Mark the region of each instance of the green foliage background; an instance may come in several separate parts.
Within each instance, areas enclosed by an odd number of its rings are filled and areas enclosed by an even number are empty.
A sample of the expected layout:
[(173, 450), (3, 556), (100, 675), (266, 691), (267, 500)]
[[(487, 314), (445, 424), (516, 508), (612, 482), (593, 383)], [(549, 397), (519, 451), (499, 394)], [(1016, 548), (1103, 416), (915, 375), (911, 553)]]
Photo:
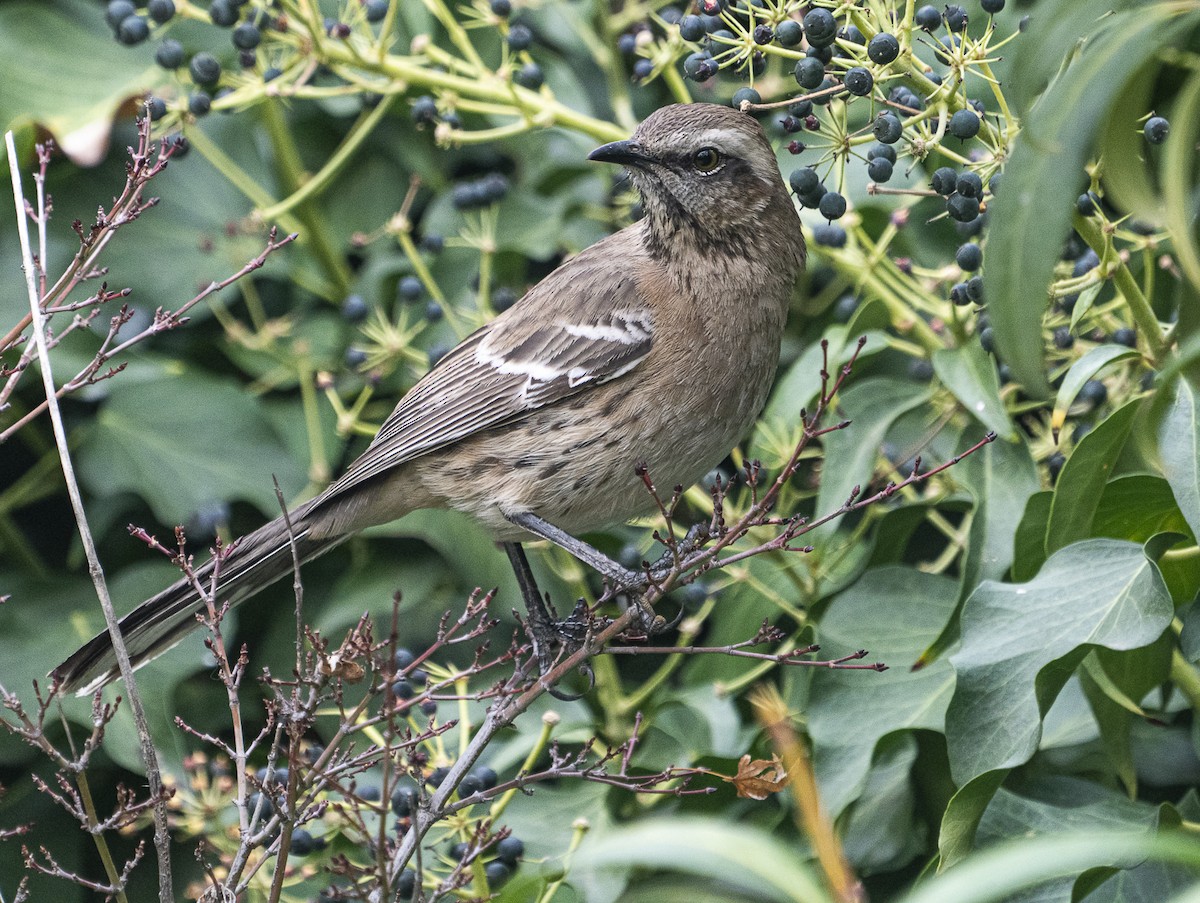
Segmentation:
[[(980, 169), (1004, 172), (984, 231), (986, 312), (1003, 369), (981, 345), (978, 317), (947, 302), (959, 237), (934, 198), (867, 192), (863, 161), (834, 154), (828, 169), (852, 202), (845, 248), (813, 245), (809, 272), (798, 291), (776, 392), (745, 452), (777, 473), (816, 390), (820, 338), (840, 361), (860, 334), (869, 344), (839, 404), (853, 428), (833, 434), (785, 501), (791, 511), (830, 512), (860, 486), (895, 478), (914, 453), (941, 463), (994, 429), (1001, 438), (930, 485), (814, 533), (812, 555), (761, 556), (714, 575), (686, 623), (697, 641), (716, 646), (750, 637), (765, 617), (830, 658), (864, 647), (892, 668), (884, 673), (778, 668), (720, 656), (597, 660), (598, 687), (578, 704), (545, 703), (490, 752), (489, 765), (513, 771), (533, 744), (545, 709), (559, 712), (558, 741), (623, 740), (643, 712), (639, 769), (693, 764), (732, 774), (741, 755), (770, 756), (742, 694), (762, 680), (777, 683), (810, 745), (822, 798), (872, 899), (1195, 900), (1200, 854), (1200, 672), (1200, 407), (1196, 141), (1200, 125), (1199, 11), (1194, 4), (1045, 0), (996, 15), (996, 40), (1030, 12), (1032, 22), (991, 63), (998, 90), (968, 85), (1011, 130)], [(164, 537), (177, 522), (236, 536), (276, 511), (272, 476), (291, 500), (315, 493), (358, 449), (435, 352), (490, 315), (499, 287), (521, 292), (557, 262), (627, 221), (631, 199), (584, 156), (672, 99), (729, 100), (745, 73), (702, 87), (679, 78), (679, 29), (654, 18), (654, 78), (632, 86), (615, 39), (665, 5), (552, 0), (516, 7), (534, 32), (547, 87), (534, 92), (469, 74), (468, 44), (492, 67), (509, 57), (485, 9), (403, 0), (388, 17), (396, 42), (358, 58), (336, 39), (271, 49), (284, 74), (269, 86), (251, 72), (201, 120), (167, 116), (192, 146), (152, 187), (163, 203), (122, 232), (106, 257), (109, 287), (129, 285), (140, 318), (235, 270), (262, 247), (264, 218), (302, 237), (177, 330), (135, 349), (123, 374), (71, 396), (65, 408), (89, 513), (118, 605), (127, 608), (171, 579), (171, 570), (125, 534), (130, 521)], [(709, 797), (637, 799), (615, 788), (566, 782), (517, 801), (505, 816), (534, 859), (568, 870), (556, 900), (825, 900), (788, 793), (757, 803), (722, 785)], [(16, 2), (0, 5), (0, 123), (15, 130), (29, 171), (34, 138), (49, 133), (73, 156), (52, 166), (51, 272), (74, 253), (73, 218), (85, 222), (119, 190), (136, 98), (151, 90), (182, 106), (186, 87), (152, 63), (152, 49), (116, 45), (94, 2)], [(100, 625), (44, 417), (0, 447), (0, 682), (18, 695)], [(519, 597), (502, 555), (476, 526), (453, 514), (425, 511), (349, 544), (305, 571), (309, 621), (332, 636), (367, 611), (387, 620), (393, 591), (403, 590), (403, 641), (414, 648), (431, 640), (439, 617), (476, 587), (499, 587), (501, 617)], [(0, 841), (0, 894), (10, 894), (20, 873), (20, 842), (49, 843), (65, 867), (96, 869), (88, 843), (27, 779), (48, 769), (29, 748), (0, 733), (0, 827), (33, 821), (32, 838)], [(144, 671), (158, 740), (170, 769), (193, 744), (171, 724), (180, 711), (199, 729), (222, 731), (228, 710), (196, 639)], [(287, 674), (292, 645), (291, 594), (281, 588), (236, 615), (256, 664)], [(0, 205), (1, 327), (6, 331), (25, 311), (11, 205)], [(430, 92), (465, 120), (461, 142), (441, 146), (408, 115), (414, 97)], [(455, 209), (453, 185), (497, 169), (512, 181), (506, 199), (480, 213)], [(593, 591), (581, 566), (550, 549), (535, 564), (559, 603)], [(232, 61), (226, 35), (184, 2), (169, 35)], [(105, 791), (138, 765), (130, 724), (120, 718), (104, 742)], [(394, 300), (398, 279), (414, 273), (441, 296), (441, 318)], [(96, 329), (75, 333), (55, 351), (55, 372), (72, 374), (94, 354)], [(1059, 249), (1072, 227), (1100, 260), (1087, 278), (1071, 277)], [(774, 59), (756, 84), (767, 101), (795, 94), (788, 60)], [(592, 538), (611, 553), (652, 547), (646, 523)], [(536, 899), (546, 881), (532, 865), (503, 891), (503, 900)], [(840, 20), (884, 22), (890, 3), (831, 5)], [(895, 185), (925, 186), (939, 156), (898, 164)], [(1172, 119), (1163, 147), (1146, 146), (1138, 123), (1153, 110)], [(1, 429), (39, 401), (32, 375), (0, 416)], [(1090, 186), (1110, 205), (1104, 221), (1075, 212), (1075, 198)], [(374, 313), (359, 326), (339, 314), (346, 296), (360, 294)], [(358, 2), (321, 8), (370, 36)], [(865, 101), (821, 111), (866, 124)], [(1139, 330), (1136, 350), (1105, 341), (1121, 325)], [(1098, 377), (1108, 398), (1091, 408), (1076, 396)], [(771, 129), (785, 174), (809, 158), (791, 159), (779, 128)], [(414, 176), (421, 180), (406, 218), (394, 220)], [(415, 247), (432, 232), (448, 238), (438, 255)], [(988, 19), (973, 5), (970, 34), (982, 40)], [(1050, 336), (1065, 326), (1080, 338), (1065, 351)], [(590, 826), (574, 854), (566, 856), (578, 818)], [(1053, 295), (1080, 294), (1071, 311), (1048, 303)], [(87, 722), (87, 705), (69, 703), (67, 717)], [(345, 362), (349, 348), (366, 353), (361, 368)], [(803, 7), (765, 4), (781, 17)], [(910, 26), (913, 3), (894, 9)]]

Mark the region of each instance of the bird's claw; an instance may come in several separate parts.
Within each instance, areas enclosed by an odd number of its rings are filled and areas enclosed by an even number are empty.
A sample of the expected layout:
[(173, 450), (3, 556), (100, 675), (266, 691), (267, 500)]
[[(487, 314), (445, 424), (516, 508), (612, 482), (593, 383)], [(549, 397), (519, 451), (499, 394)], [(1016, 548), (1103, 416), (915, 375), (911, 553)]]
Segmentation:
[[(540, 674), (544, 678), (550, 674), (561, 657), (569, 656), (584, 646), (592, 626), (591, 613), (585, 600), (580, 598), (569, 616), (559, 619), (548, 611), (546, 618), (529, 618), (527, 628)], [(595, 682), (594, 671), (586, 661), (579, 665), (578, 670), (587, 678), (588, 686), (582, 693), (574, 694), (551, 687), (547, 690), (553, 697), (565, 701), (575, 701), (591, 690)]]

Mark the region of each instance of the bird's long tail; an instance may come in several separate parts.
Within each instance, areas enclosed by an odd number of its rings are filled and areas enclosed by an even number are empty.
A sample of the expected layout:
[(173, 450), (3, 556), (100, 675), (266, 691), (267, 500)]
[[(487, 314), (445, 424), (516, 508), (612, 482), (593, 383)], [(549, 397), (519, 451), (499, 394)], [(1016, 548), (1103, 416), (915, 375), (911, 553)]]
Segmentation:
[[(119, 622), (132, 665), (136, 669), (170, 649), (201, 624), (195, 616), (206, 608), (192, 580), (184, 578), (141, 604)], [(214, 598), (218, 607), (228, 602), (232, 607), (293, 571), (293, 558), (285, 521), (280, 518), (239, 539), (222, 558)], [(79, 695), (89, 694), (120, 676), (110, 636), (106, 630), (90, 640), (50, 673), (59, 679), (62, 692), (74, 691)], [(309, 505), (304, 505), (290, 515), (297, 554), (302, 562), (318, 557), (344, 541), (345, 535), (314, 537), (306, 515)], [(212, 584), (213, 561), (196, 568), (196, 582), (208, 592)]]

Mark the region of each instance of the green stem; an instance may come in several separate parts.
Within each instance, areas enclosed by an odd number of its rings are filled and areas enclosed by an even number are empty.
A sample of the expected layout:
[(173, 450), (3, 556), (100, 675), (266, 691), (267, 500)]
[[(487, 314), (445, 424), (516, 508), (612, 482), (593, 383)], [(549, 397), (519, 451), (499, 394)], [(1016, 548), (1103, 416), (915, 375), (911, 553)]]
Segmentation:
[[(121, 875), (115, 864), (108, 846), (106, 837), (100, 833), (91, 833), (110, 885), (115, 888), (120, 888), (115, 895), (119, 903), (128, 903), (128, 899), (122, 886)], [(90, 827), (95, 828), (99, 822), (86, 773), (80, 770), (76, 775), (76, 784)]]
[(1187, 698), (1194, 711), (1200, 712), (1200, 673), (1184, 656), (1177, 648), (1172, 651), (1170, 671), (1170, 679), (1175, 685)]
[(341, 172), (368, 136), (372, 133), (395, 99), (395, 95), (386, 95), (369, 113), (359, 119), (351, 129), (341, 144), (317, 173), (305, 180), (301, 186), (288, 197), (268, 207), (259, 209), (257, 213), (263, 221), (273, 222), (283, 214), (291, 211), (325, 189)]
[[(305, 237), (311, 246), (326, 275), (332, 282), (336, 292), (335, 300), (346, 293), (352, 279), (349, 269), (342, 255), (338, 253), (326, 227), (324, 219), (309, 201), (298, 205), (296, 213), (304, 225)], [(304, 165), (290, 129), (278, 104), (268, 103), (261, 106), (264, 124), (271, 139), (278, 173), (286, 191), (291, 194), (299, 190), (304, 179)]]
[[(542, 717), (542, 729), (517, 774), (522, 775), (530, 773), (547, 746), (559, 719), (553, 712), (547, 712)], [(520, 791), (517, 787), (505, 792), (490, 808), (489, 817), (493, 823), (497, 822), (515, 795)]]
[[(1111, 274), (1117, 288), (1124, 298), (1132, 316), (1147, 343), (1153, 363), (1157, 366), (1161, 364), (1168, 350), (1159, 321), (1146, 297), (1142, 292), (1126, 263), (1115, 255), (1108, 255), (1113, 263)], [(1073, 223), (1076, 230), (1089, 246), (1104, 260), (1108, 242), (1100, 226), (1091, 219), (1076, 213), (1073, 217)]]

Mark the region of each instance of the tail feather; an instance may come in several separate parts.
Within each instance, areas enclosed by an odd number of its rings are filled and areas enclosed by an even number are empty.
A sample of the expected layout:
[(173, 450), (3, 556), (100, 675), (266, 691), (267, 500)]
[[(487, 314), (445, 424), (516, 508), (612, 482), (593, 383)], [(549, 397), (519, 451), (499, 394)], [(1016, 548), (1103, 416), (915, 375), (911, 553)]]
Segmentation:
[[(183, 578), (141, 604), (119, 622), (132, 665), (136, 669), (172, 648), (199, 625), (196, 615), (204, 610), (204, 604), (192, 581)], [(224, 558), (219, 572), (215, 597), (217, 604), (234, 606), (293, 571), (293, 560), (288, 533), (282, 517), (239, 539)], [(61, 691), (89, 695), (120, 675), (109, 632), (104, 631), (89, 641), (50, 673), (59, 680)], [(301, 508), (292, 517), (295, 547), (301, 563), (314, 559), (340, 544), (348, 536), (312, 537)], [(196, 569), (197, 582), (208, 592), (211, 583), (214, 562), (210, 561)]]

